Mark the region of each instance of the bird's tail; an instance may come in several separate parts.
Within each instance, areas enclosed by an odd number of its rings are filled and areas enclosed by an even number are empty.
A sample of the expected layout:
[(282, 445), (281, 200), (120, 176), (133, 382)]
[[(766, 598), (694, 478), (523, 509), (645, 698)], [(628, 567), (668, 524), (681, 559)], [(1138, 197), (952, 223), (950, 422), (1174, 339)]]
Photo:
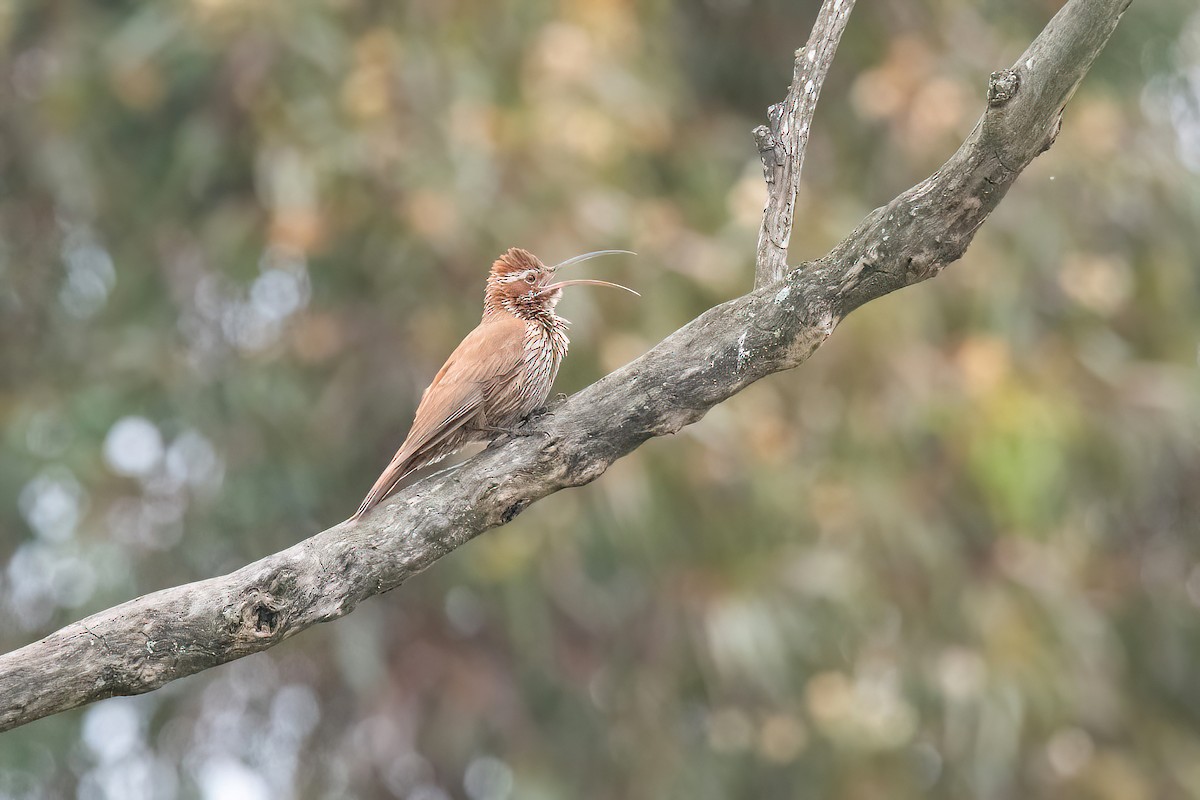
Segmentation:
[(404, 478), (423, 465), (420, 459), (414, 458), (414, 454), (407, 453), (402, 449), (392, 460), (368, 493), (355, 513), (350, 519), (354, 521), (358, 520), (390, 495)]

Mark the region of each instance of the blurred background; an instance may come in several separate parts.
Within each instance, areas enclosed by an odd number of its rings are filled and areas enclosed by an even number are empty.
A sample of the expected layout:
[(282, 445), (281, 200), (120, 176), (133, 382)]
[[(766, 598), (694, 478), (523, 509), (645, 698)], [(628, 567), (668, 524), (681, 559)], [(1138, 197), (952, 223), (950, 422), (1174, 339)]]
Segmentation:
[[(650, 442), (589, 487), (552, 496), (395, 591), (269, 651), (136, 698), (109, 700), (0, 735), (0, 798), (468, 798), (1200, 798), (1200, 14), (1192, 0), (1135, 3), (1066, 112), (1062, 136), (1022, 177), (962, 260), (938, 279), (864, 307), (801, 369), (760, 382), (675, 437)], [(152, 590), (227, 572), (346, 518), (406, 434), (420, 390), (480, 314), (485, 270), (506, 246), (525, 246), (550, 261), (598, 248), (632, 248), (639, 257), (596, 262), (587, 272), (635, 286), (643, 299), (580, 290), (563, 301), (574, 342), (555, 389), (571, 393), (632, 358), (708, 307), (748, 290), (764, 188), (750, 130), (787, 88), (793, 50), (806, 40), (818, 2), (763, 1), (195, 0), (90, 3), (22, 0), (0, 4), (0, 649), (14, 649), (82, 616)], [(1061, 4), (1045, 0), (881, 0), (859, 3), (825, 89), (804, 174), (791, 259), (819, 257), (869, 211), (938, 168), (982, 113), (988, 73), (1013, 62)]]

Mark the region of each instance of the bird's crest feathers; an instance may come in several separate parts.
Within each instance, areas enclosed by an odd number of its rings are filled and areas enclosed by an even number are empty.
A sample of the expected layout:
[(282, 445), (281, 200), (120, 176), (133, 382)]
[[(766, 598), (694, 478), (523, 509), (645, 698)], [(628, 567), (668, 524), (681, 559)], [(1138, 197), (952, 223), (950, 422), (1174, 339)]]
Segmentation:
[(525, 249), (513, 247), (509, 249), (494, 261), (490, 273), (490, 278), (499, 278), (528, 270), (546, 270), (545, 265), (534, 255)]

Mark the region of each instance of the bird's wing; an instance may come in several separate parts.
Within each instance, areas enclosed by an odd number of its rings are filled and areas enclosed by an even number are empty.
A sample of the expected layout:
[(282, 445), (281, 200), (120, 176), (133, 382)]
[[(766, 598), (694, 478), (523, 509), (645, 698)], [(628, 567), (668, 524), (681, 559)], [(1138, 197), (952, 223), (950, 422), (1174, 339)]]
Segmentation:
[(456, 428), (469, 421), (481, 408), (485, 398), (519, 373), (524, 355), (525, 322), (508, 314), (480, 323), (456, 348), (423, 394), (411, 429), (401, 451), (409, 450), (415, 453), (437, 439), (448, 429)]
[(447, 360), (423, 395), (407, 438), (367, 495), (355, 516), (360, 517), (385, 498), (405, 476), (426, 463), (426, 458), (446, 439), (460, 430), (480, 414), (486, 397), (500, 385), (512, 379), (520, 369), (524, 353), (525, 322), (517, 318), (504, 315), (483, 322), (468, 334)]

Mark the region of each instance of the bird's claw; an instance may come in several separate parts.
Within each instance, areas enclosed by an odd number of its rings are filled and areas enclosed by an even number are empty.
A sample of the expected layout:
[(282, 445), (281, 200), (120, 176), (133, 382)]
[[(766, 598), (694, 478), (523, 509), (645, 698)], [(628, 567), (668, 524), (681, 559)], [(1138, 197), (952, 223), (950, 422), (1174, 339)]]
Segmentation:
[(542, 435), (548, 440), (552, 438), (551, 434), (547, 431), (543, 429), (531, 430), (526, 430), (531, 426), (534, 421), (539, 420), (547, 416), (553, 416), (553, 414), (545, 409), (541, 409), (534, 412), (522, 422), (520, 428), (514, 435), (521, 436)]
[(531, 412), (521, 423), (522, 427), (526, 427), (532, 423), (545, 417), (553, 417), (554, 415), (548, 406), (543, 406)]
[[(544, 406), (530, 413), (521, 423), (521, 428), (527, 428), (535, 422), (547, 417), (553, 417), (554, 413)], [(547, 431), (539, 429), (532, 431), (524, 431), (522, 435), (528, 435), (541, 434), (548, 440), (552, 438), (551, 434)]]

